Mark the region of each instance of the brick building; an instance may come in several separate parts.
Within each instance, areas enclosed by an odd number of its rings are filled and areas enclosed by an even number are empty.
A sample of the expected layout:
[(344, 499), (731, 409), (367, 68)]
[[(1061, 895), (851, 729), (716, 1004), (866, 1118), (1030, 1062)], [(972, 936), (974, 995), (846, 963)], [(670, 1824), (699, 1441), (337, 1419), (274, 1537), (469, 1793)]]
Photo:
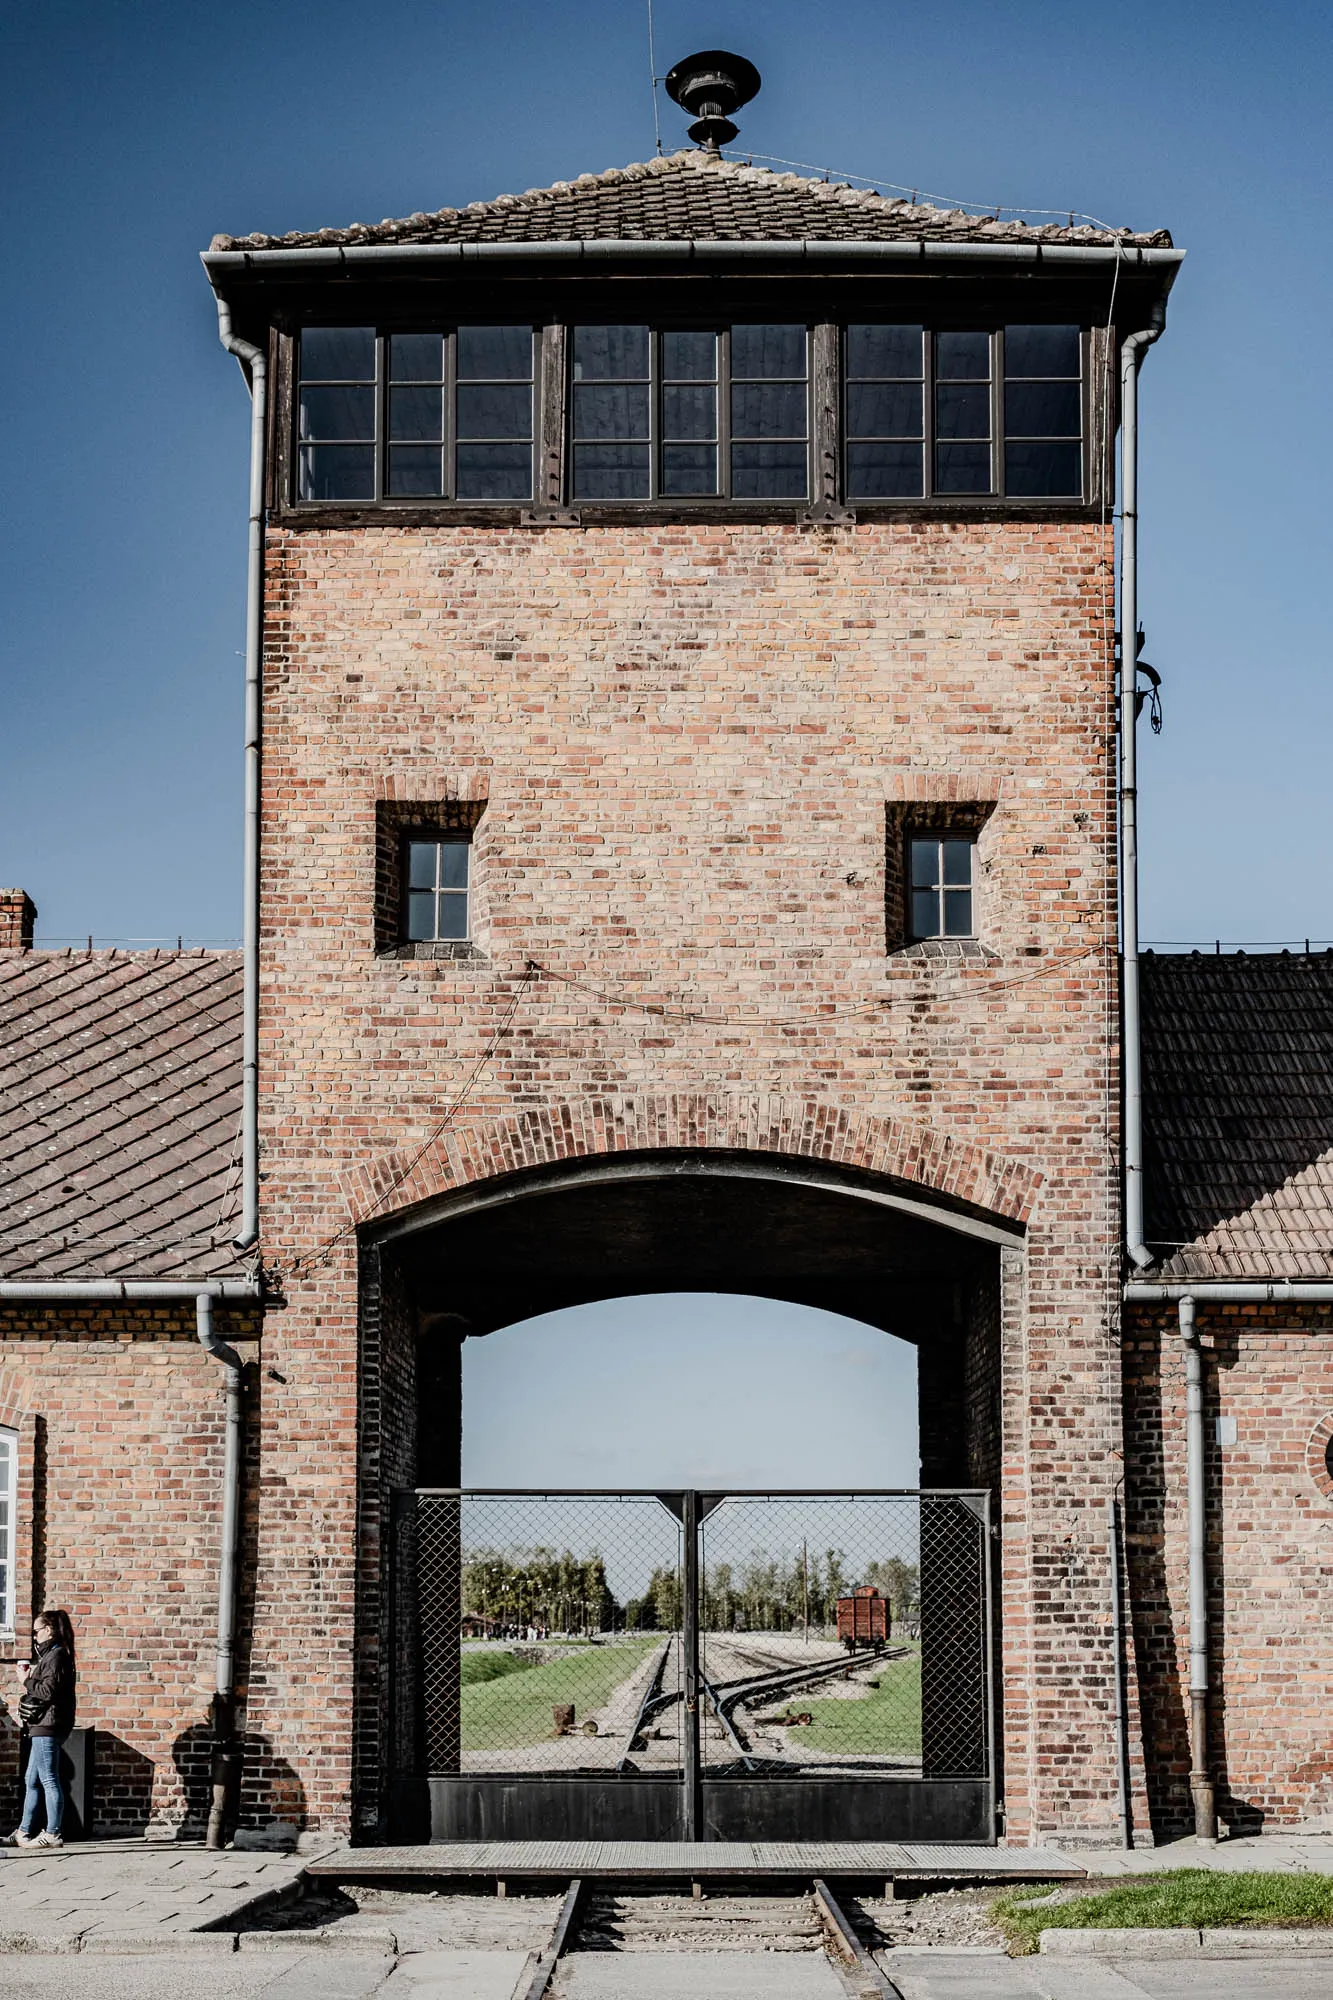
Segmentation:
[[(1113, 433), (1124, 336), (1158, 322), (1179, 258), (1168, 237), (985, 221), (733, 164), (705, 148), (517, 197), (306, 237), (218, 239), (205, 262), (255, 399), (250, 771), (256, 890), (246, 958), (35, 953), (16, 898), (0, 1005), (23, 1064), (7, 1152), (25, 1176), (2, 1238), (0, 1437), (13, 1437), (13, 1616), (43, 1593), (76, 1610), (109, 1824), (197, 1818), (206, 1805), (217, 1578), (217, 1493), (225, 1475), (222, 1380), (195, 1327), (245, 1365), (235, 1671), (244, 1825), (342, 1827), (368, 1839), (488, 1828), (500, 1796), (424, 1745), (395, 1495), (460, 1483), (461, 1341), (563, 1304), (670, 1288), (745, 1292), (831, 1306), (918, 1346), (922, 1486), (984, 1492), (994, 1512), (994, 1675), (976, 1697), (997, 1736), (983, 1784), (931, 1757), (931, 1708), (958, 1663), (924, 1639), (926, 1753), (913, 1784), (819, 1794), (823, 1823), (1021, 1842), (1175, 1832), (1189, 1816), (1183, 1352), (1168, 1294), (1123, 1308)], [(1207, 1303), (1209, 1282), (1330, 1279), (1326, 1157), (1333, 1128), (1324, 960), (1144, 962), (1150, 1267), (1138, 1284), (1195, 1286), (1207, 1384), (1215, 1667), (1208, 1756), (1224, 1819), (1292, 1822), (1333, 1808), (1317, 1698), (1330, 1662), (1320, 1594), (1332, 1503), (1333, 1353), (1325, 1304)], [(1131, 1635), (1117, 1671), (1107, 1507), (1123, 1498)], [(716, 1782), (705, 1830), (736, 1830)], [(37, 1294), (54, 1282), (103, 1288), (78, 1300)]]

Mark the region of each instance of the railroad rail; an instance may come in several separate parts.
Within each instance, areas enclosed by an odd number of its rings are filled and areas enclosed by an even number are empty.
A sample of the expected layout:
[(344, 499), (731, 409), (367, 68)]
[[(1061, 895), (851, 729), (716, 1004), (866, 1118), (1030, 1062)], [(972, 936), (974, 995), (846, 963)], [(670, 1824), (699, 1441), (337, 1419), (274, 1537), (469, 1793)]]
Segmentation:
[[(825, 1878), (811, 1876), (805, 1891), (823, 1937), (823, 1955), (850, 2000), (904, 2000), (901, 1990), (876, 1963), (859, 1939), (854, 1924)], [(585, 1881), (580, 1877), (570, 1882), (551, 1933), (543, 1949), (530, 1956), (513, 1995), (513, 2000), (553, 2000), (560, 1963), (578, 1946), (580, 1926), (588, 1904)], [(700, 1888), (695, 1884), (696, 1904)]]

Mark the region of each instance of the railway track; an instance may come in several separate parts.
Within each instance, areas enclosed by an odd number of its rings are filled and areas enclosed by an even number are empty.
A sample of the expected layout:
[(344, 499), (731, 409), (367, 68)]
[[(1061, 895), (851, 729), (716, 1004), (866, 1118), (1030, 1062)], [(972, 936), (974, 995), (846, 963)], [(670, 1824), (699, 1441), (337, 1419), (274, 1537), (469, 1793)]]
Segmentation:
[(824, 1879), (812, 1877), (807, 1886), (783, 1895), (703, 1894), (698, 1883), (691, 1894), (651, 1890), (632, 1893), (574, 1880), (568, 1888), (549, 1940), (525, 1967), (512, 2000), (562, 2000), (562, 1972), (572, 1956), (584, 1952), (822, 1952), (850, 2000), (904, 2000), (900, 1990), (880, 1968), (860, 1940), (852, 1915)]

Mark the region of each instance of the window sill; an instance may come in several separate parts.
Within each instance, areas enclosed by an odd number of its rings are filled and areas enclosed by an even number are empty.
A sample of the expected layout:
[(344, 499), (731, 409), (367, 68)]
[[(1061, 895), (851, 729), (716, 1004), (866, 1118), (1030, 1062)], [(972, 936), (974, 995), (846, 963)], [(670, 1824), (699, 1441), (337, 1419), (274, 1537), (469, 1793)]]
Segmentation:
[(976, 939), (928, 939), (912, 941), (893, 948), (888, 955), (891, 961), (950, 961), (967, 960), (991, 963), (999, 963), (999, 954)]
[[(695, 501), (622, 503), (583, 501), (551, 509), (548, 518), (523, 519), (534, 514), (534, 502), (485, 506), (461, 502), (300, 503), (273, 510), (272, 525), (287, 530), (365, 527), (411, 528), (453, 526), (510, 528), (535, 533), (553, 528), (710, 523), (812, 526), (820, 522), (809, 501)], [(857, 500), (846, 502), (845, 525), (934, 519), (1011, 520), (1099, 520), (1099, 504), (1076, 498), (1009, 499), (993, 496), (915, 497), (894, 502)]]
[(379, 960), (397, 962), (429, 961), (489, 963), (488, 957), (473, 942), (466, 940), (403, 943), (378, 950), (376, 956)]

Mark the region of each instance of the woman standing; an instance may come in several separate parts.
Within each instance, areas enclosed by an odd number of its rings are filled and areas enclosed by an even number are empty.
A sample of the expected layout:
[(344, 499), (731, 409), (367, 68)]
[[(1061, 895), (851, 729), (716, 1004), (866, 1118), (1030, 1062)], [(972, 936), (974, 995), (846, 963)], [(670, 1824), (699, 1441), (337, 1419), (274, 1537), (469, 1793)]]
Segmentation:
[[(43, 1610), (33, 1624), (34, 1660), (19, 1665), (24, 1684), (18, 1714), (30, 1737), (24, 1808), (20, 1828), (0, 1841), (3, 1845), (57, 1848), (64, 1846), (61, 1830), (66, 1799), (60, 1773), (61, 1749), (74, 1724), (76, 1695), (75, 1648), (71, 1620), (64, 1609)], [(31, 1831), (41, 1795), (45, 1794), (45, 1829), (35, 1837)]]

